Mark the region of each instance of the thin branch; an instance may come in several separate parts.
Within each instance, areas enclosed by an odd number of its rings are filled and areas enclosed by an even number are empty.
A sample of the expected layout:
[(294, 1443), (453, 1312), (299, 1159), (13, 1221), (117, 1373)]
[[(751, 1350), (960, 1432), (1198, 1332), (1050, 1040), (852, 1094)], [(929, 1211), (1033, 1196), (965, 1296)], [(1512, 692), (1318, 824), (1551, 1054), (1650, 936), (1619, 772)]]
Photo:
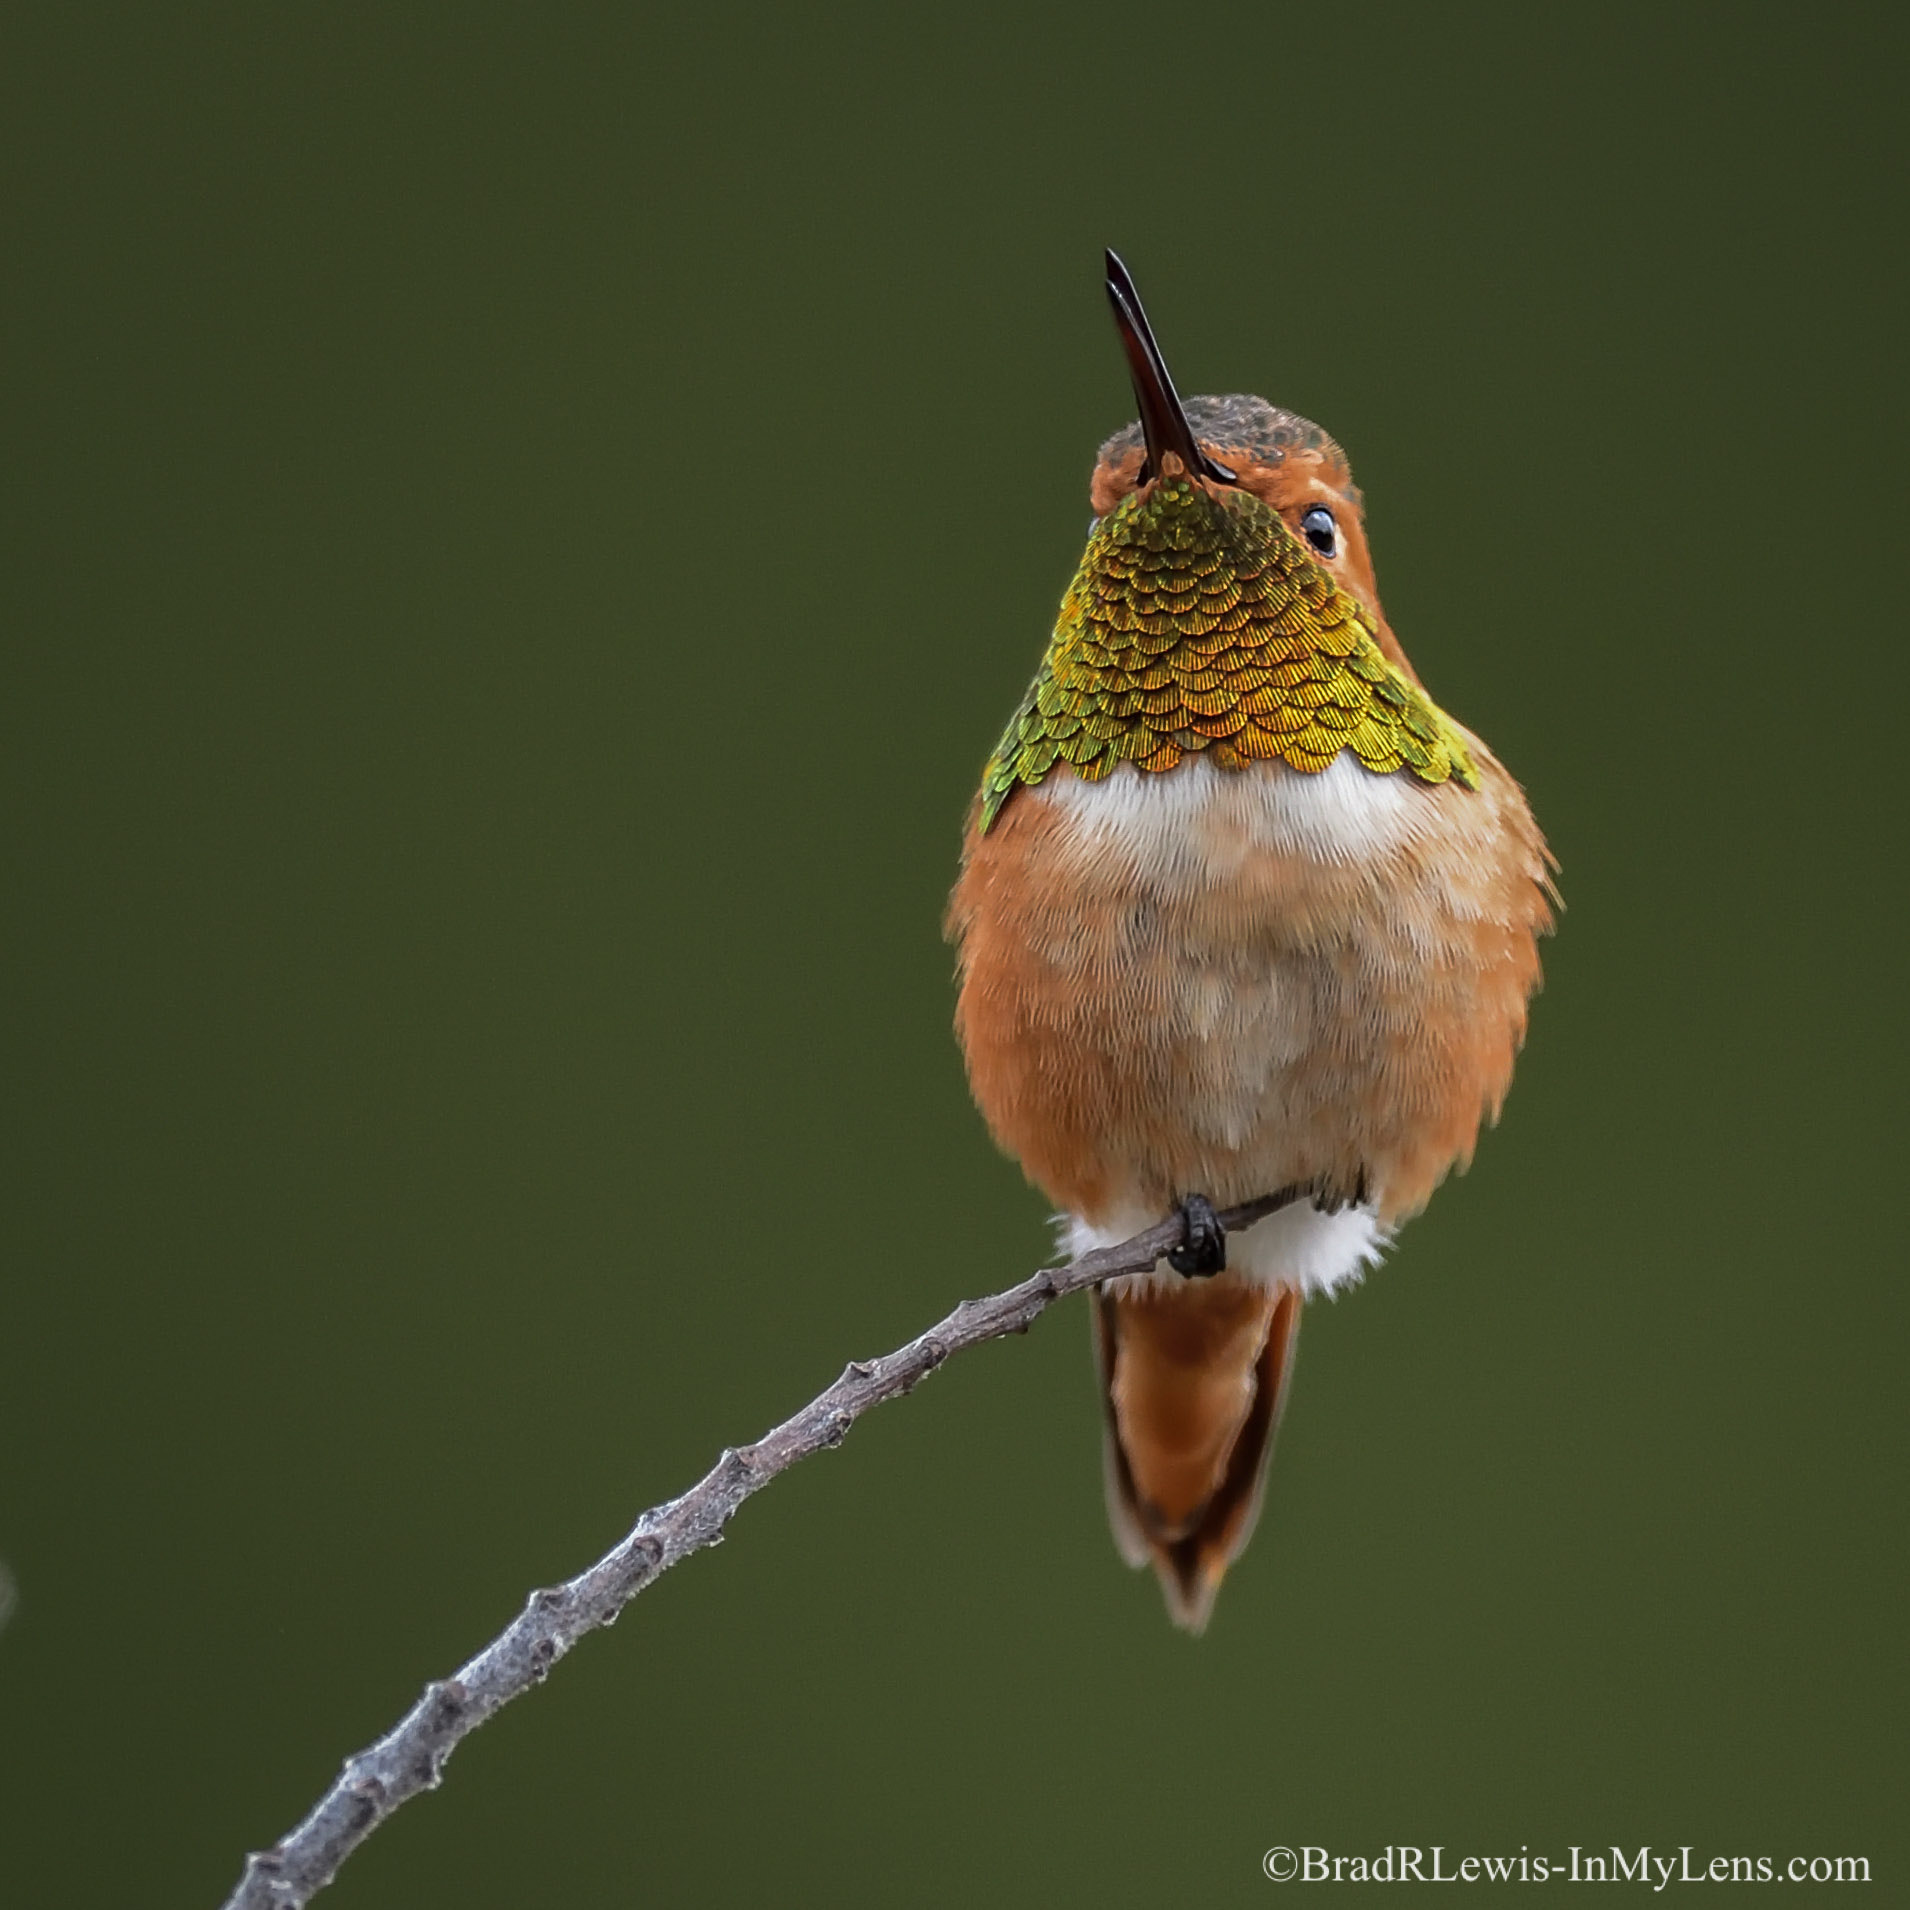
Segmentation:
[[(614, 1623), (628, 1602), (677, 1561), (715, 1542), (743, 1501), (798, 1461), (837, 1444), (868, 1409), (910, 1391), (955, 1352), (1026, 1329), (1054, 1302), (1107, 1278), (1146, 1271), (1184, 1239), (1178, 1215), (1113, 1247), (1094, 1251), (1064, 1268), (1042, 1270), (1018, 1285), (984, 1299), (964, 1301), (936, 1325), (895, 1352), (870, 1362), (852, 1362), (834, 1384), (751, 1446), (724, 1451), (713, 1470), (681, 1496), (645, 1512), (622, 1543), (576, 1577), (533, 1593), (517, 1619), (450, 1678), (434, 1682), (387, 1735), (346, 1761), (338, 1778), (306, 1818), (275, 1846), (252, 1854), (224, 1910), (297, 1910), (326, 1886), (360, 1843), (410, 1798), (440, 1783), (445, 1762), (462, 1739), (509, 1702), (533, 1688), (586, 1633)], [(1221, 1226), (1234, 1232), (1314, 1191), (1290, 1187), (1219, 1213)]]

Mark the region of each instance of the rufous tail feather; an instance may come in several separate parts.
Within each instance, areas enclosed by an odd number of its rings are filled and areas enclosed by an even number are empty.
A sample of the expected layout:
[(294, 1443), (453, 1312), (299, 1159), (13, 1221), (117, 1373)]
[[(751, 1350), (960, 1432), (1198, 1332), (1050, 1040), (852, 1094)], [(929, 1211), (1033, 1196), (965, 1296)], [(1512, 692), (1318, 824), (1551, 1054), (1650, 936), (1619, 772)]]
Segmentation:
[(1106, 1414), (1104, 1454), (1108, 1509), (1117, 1547), (1131, 1566), (1153, 1565), (1174, 1623), (1195, 1634), (1205, 1628), (1224, 1574), (1252, 1534), (1297, 1340), (1302, 1296), (1289, 1289), (1272, 1290), (1224, 1276), (1118, 1295), (1097, 1290), (1093, 1303), (1094, 1333)]

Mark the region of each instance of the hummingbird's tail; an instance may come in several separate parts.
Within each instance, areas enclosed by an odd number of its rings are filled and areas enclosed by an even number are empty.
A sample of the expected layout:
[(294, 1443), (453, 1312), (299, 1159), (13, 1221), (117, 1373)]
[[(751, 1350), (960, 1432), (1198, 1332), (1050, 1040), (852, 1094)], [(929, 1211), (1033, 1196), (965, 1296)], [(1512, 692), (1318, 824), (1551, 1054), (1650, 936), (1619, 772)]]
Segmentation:
[(1174, 1623), (1195, 1634), (1204, 1629), (1225, 1572), (1252, 1534), (1297, 1339), (1302, 1296), (1288, 1288), (1271, 1290), (1223, 1275), (1210, 1280), (1094, 1297), (1094, 1333), (1106, 1412), (1104, 1451), (1108, 1511), (1117, 1547), (1132, 1566), (1153, 1565)]

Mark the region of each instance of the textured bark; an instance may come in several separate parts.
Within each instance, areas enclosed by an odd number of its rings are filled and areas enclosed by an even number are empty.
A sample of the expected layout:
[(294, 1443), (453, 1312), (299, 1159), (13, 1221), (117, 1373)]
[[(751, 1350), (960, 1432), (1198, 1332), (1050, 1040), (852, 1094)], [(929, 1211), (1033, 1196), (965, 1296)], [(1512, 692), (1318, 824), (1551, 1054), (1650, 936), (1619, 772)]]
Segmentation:
[[(388, 1734), (347, 1760), (335, 1782), (298, 1826), (271, 1848), (251, 1854), (225, 1910), (287, 1910), (305, 1904), (329, 1883), (356, 1847), (407, 1800), (441, 1783), (444, 1764), (462, 1739), (509, 1702), (533, 1688), (585, 1634), (615, 1622), (628, 1602), (677, 1561), (719, 1540), (729, 1519), (747, 1498), (798, 1461), (839, 1443), (864, 1412), (911, 1389), (955, 1352), (1027, 1328), (1054, 1302), (1115, 1275), (1145, 1271), (1183, 1240), (1182, 1222), (1175, 1216), (1115, 1247), (1099, 1250), (1064, 1268), (1043, 1270), (1018, 1285), (984, 1299), (965, 1301), (929, 1330), (885, 1357), (851, 1363), (830, 1387), (751, 1446), (726, 1450), (712, 1470), (681, 1496), (644, 1512), (628, 1536), (590, 1568), (560, 1584), (538, 1590), (501, 1634), (450, 1677), (433, 1683)], [(1292, 1187), (1220, 1212), (1221, 1225), (1236, 1231), (1312, 1191)]]

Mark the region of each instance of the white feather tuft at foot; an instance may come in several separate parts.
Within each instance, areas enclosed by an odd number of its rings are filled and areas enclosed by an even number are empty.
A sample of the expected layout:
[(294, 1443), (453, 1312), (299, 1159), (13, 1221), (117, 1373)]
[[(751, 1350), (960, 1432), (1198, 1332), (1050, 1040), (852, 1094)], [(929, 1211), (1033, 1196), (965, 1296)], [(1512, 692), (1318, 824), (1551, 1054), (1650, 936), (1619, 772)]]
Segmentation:
[[(1391, 1240), (1391, 1231), (1382, 1225), (1371, 1205), (1350, 1206), (1329, 1214), (1302, 1200), (1227, 1237), (1228, 1271), (1266, 1287), (1292, 1287), (1307, 1296), (1335, 1293), (1358, 1282), (1379, 1263)], [(1164, 1218), (1158, 1213), (1135, 1210), (1098, 1227), (1070, 1214), (1057, 1218), (1063, 1245), (1074, 1259), (1096, 1249), (1118, 1244)], [(1185, 1278), (1162, 1261), (1150, 1273), (1119, 1277), (1106, 1283), (1112, 1292), (1121, 1293), (1182, 1284)]]

